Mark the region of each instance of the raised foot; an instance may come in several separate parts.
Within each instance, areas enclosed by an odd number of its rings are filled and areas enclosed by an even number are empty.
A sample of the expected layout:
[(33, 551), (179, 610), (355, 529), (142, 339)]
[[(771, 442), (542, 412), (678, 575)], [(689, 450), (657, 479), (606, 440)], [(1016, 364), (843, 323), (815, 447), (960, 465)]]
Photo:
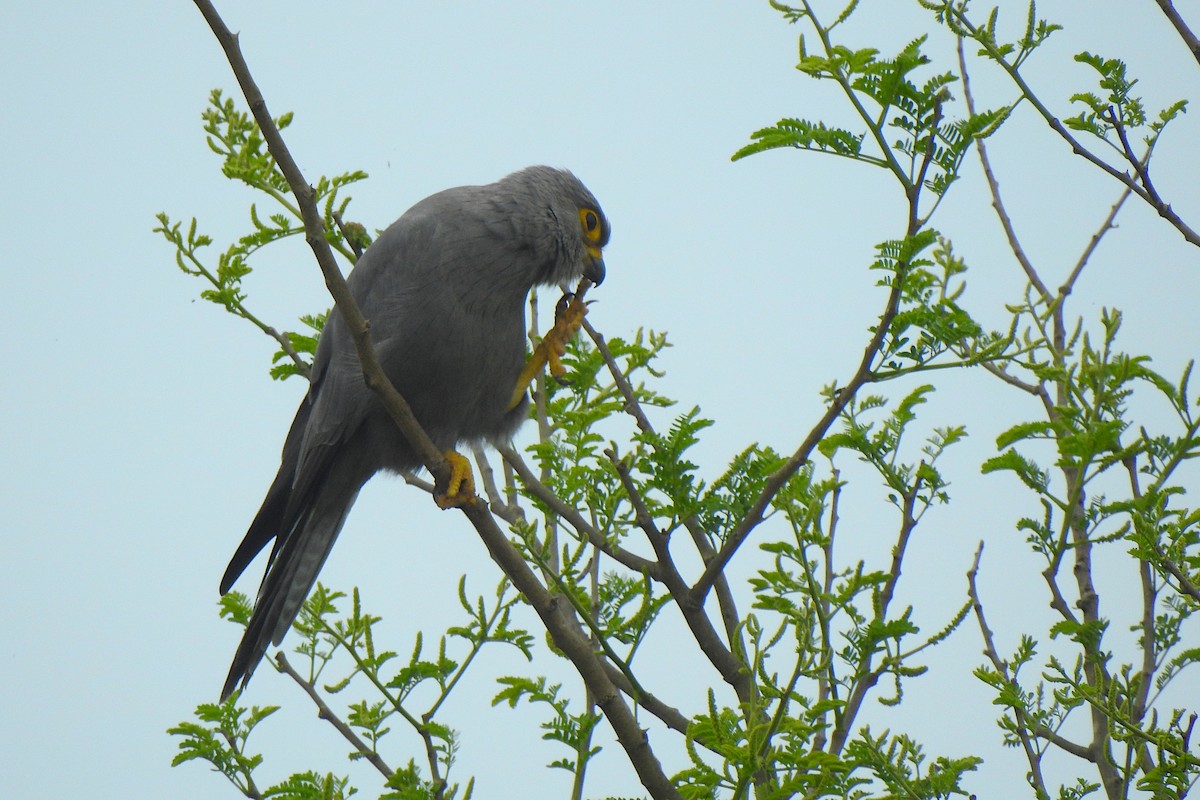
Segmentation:
[(567, 345), (579, 331), (588, 308), (577, 293), (567, 302), (566, 295), (556, 308), (555, 323), (534, 350), (520, 374), (509, 404), (509, 409), (515, 408), (521, 401), (532, 382), (541, 371), (548, 365), (550, 374), (561, 383), (565, 383), (563, 376), (567, 373), (560, 360), (565, 353)]

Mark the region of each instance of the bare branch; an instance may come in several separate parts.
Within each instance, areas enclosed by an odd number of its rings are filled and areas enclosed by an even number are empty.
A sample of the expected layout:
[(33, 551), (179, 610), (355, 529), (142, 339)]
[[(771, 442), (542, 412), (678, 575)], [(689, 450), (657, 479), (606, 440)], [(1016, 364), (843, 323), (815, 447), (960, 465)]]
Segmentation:
[(604, 337), (584, 318), (582, 325), (584, 330), (594, 342), (612, 377), (617, 388), (625, 402), (624, 410), (633, 417), (640, 430), (646, 433), (653, 433), (654, 429), (642, 408), (631, 385), (613, 356)]
[(1115, 219), (1124, 204), (1131, 194), (1131, 189), (1125, 187), (1098, 230), (1091, 238), (1069, 276), (1059, 289), (1059, 298), (1065, 298), (1071, 291), (1083, 269), (1106, 233), (1116, 227)]
[(1192, 229), (1152, 188), (1141, 185), (1136, 174), (1132, 175), (1112, 166), (1084, 146), (1063, 123), (1039, 98), (1021, 74), (1018, 68), (1006, 60), (1004, 56), (988, 38), (979, 34), (979, 29), (968, 20), (960, 9), (954, 8), (955, 24), (959, 25), (987, 50), (989, 55), (1009, 76), (1021, 92), (1022, 98), (1032, 105), (1050, 128), (1069, 145), (1073, 153), (1078, 155), (1127, 187), (1150, 206), (1164, 219), (1183, 235), (1186, 241), (1200, 247), (1200, 233)]
[[(1019, 240), (1009, 215), (1001, 197), (998, 183), (989, 158), (986, 145), (983, 139), (976, 139), (975, 145), (992, 200), (992, 204), (1003, 229), (1011, 250), (1031, 284), (1036, 288), (1043, 299), (1049, 302), (1051, 293), (1041, 279)], [(975, 106), (966, 64), (963, 39), (960, 35), (957, 40), (957, 52), (965, 102), (969, 115), (975, 115)]]
[(1196, 60), (1200, 65), (1200, 42), (1179, 14), (1170, 0), (1156, 0), (1161, 10), (1175, 28), (1177, 32)]

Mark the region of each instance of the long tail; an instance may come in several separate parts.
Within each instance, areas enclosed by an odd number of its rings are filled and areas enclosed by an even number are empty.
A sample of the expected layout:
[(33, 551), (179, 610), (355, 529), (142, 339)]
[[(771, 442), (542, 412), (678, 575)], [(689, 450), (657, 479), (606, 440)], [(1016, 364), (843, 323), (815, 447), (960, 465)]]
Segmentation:
[(295, 485), (291, 479), (295, 472), (285, 447), (284, 463), (245, 539), (234, 556), (222, 581), (222, 592), (226, 591), (240, 573), (272, 536), (277, 534), (274, 549), (256, 601), (254, 612), (236, 652), (221, 694), (222, 702), (237, 688), (245, 686), (270, 643), (279, 644), (297, 615), (330, 551), (365, 478), (334, 451), (315, 461), (322, 462), (312, 477)]
[(251, 620), (237, 649), (221, 695), (222, 702), (237, 688), (245, 686), (270, 643), (279, 645), (311, 590), (356, 497), (359, 487), (332, 486), (326, 483), (314, 501), (297, 522), (297, 526), (279, 547), (264, 579)]

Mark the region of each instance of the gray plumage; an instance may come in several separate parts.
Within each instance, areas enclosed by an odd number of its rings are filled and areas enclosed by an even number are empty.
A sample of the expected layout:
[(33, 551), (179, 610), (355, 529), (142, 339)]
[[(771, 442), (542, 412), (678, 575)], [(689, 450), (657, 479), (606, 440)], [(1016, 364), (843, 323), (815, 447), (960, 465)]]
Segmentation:
[[(530, 167), (489, 185), (451, 188), (420, 201), (380, 235), (361, 257), (347, 280), (352, 294), (369, 321), (372, 340), (384, 369), (436, 446), (443, 451), (464, 442), (507, 439), (526, 417), (527, 400), (508, 408), (525, 359), (525, 304), (530, 289), (537, 285), (564, 285), (584, 275), (598, 285), (605, 275), (599, 249), (608, 241), (609, 226), (594, 197), (571, 173), (547, 167)], [(342, 316), (335, 309), (328, 318), (314, 357), (310, 387), (286, 437), (279, 471), (222, 579), (219, 590), (224, 595), (256, 554), (274, 538), (274, 545), (251, 620), (236, 653), (221, 698), (247, 682), (270, 642), (279, 645), (311, 588), (362, 485), (378, 471), (412, 472), (422, 465), (364, 380), (354, 346)]]

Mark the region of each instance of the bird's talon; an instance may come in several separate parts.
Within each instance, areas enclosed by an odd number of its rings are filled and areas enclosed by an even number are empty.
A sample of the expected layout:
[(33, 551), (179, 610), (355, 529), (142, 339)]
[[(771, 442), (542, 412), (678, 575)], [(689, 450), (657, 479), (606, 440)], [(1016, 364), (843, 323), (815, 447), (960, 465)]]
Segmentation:
[(444, 491), (439, 487), (435, 488), (434, 499), (439, 508), (446, 509), (464, 506), (477, 500), (474, 490), (473, 476), (469, 460), (465, 457), (453, 450), (448, 450), (443, 454), (450, 468), (450, 474)]

